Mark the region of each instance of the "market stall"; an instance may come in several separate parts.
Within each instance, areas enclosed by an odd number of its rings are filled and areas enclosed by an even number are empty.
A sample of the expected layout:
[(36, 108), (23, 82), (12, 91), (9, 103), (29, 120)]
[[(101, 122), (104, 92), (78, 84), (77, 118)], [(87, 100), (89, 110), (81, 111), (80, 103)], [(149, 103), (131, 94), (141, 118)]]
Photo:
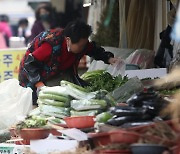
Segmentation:
[[(86, 72), (80, 77), (89, 83), (89, 86), (84, 88), (76, 85), (67, 81), (61, 81), (59, 86), (49, 87), (44, 87), (40, 93), (38, 99), (38, 107), (32, 110), (27, 115), (24, 119), (9, 127), (7, 131), (1, 133), (3, 137), (1, 138), (3, 143), (0, 147), (0, 150), (14, 151), (20, 149), (21, 152), (25, 150), (30, 152), (41, 153), (59, 153), (63, 152), (72, 153), (126, 153), (140, 154), (145, 152), (148, 153), (161, 153), (164, 151), (174, 152), (178, 150), (178, 139), (179, 130), (175, 126), (170, 116), (172, 114), (161, 114), (171, 102), (171, 93), (165, 89), (163, 91), (156, 87), (161, 87), (154, 81), (162, 81), (166, 76), (162, 77), (159, 79), (140, 79), (136, 77), (129, 78), (121, 75), (113, 76), (108, 72), (104, 70), (95, 70), (93, 71)], [(173, 93), (176, 91), (170, 91)]]
[[(1, 110), (0, 115), (0, 153), (19, 154), (57, 154), (61, 153), (94, 154), (108, 154), (112, 153), (123, 154), (163, 154), (168, 153), (179, 154), (180, 148), (179, 105), (179, 70), (169, 73), (166, 68), (154, 68), (154, 64), (155, 50), (159, 40), (155, 38), (159, 33), (158, 29), (162, 30), (163, 26), (156, 26), (162, 21), (154, 17), (163, 10), (159, 11), (160, 6), (165, 9), (166, 3), (149, 0), (145, 1), (105, 1), (105, 10), (99, 25), (100, 33), (95, 34), (95, 41), (103, 45), (106, 51), (111, 51), (115, 56), (119, 58), (114, 65), (108, 65), (100, 61), (93, 60), (90, 64), (90, 59), (86, 56), (82, 58), (79, 64), (78, 70), (81, 77), (87, 84), (85, 88), (65, 80), (59, 81), (59, 85), (50, 87), (46, 86), (41, 87), (38, 93), (37, 107), (32, 107), (32, 89), (21, 87), (17, 79), (18, 75), (19, 63), (25, 52), (25, 48), (21, 49), (4, 49), (0, 50), (0, 94), (1, 102), (0, 106)], [(94, 1), (94, 9), (99, 2)], [(108, 45), (113, 47), (106, 47)]]

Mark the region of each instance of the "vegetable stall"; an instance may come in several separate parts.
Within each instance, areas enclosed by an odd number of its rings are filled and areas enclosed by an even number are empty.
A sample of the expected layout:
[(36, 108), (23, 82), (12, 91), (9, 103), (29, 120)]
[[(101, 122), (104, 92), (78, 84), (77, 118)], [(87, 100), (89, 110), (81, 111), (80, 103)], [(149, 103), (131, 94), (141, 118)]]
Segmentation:
[[(167, 89), (168, 95), (165, 92), (166, 90), (159, 89), (155, 86), (153, 86), (152, 81), (161, 79), (147, 79), (141, 80), (136, 77), (132, 78), (128, 78), (127, 76), (122, 77), (121, 75), (114, 77), (104, 70), (97, 70), (93, 71), (87, 72), (80, 77), (90, 84), (86, 87), (81, 87), (70, 82), (63, 80), (61, 81), (59, 86), (49, 87), (43, 87), (38, 96), (38, 107), (34, 109), (22, 120), (11, 127), (9, 135), (5, 132), (1, 142), (16, 140), (15, 143), (19, 144), (19, 142), (15, 139), (21, 139), (20, 145), (21, 144), (29, 145), (33, 141), (40, 141), (40, 139), (48, 140), (49, 136), (53, 136), (57, 139), (59, 138), (63, 140), (67, 139), (71, 140), (72, 136), (63, 132), (67, 130), (76, 131), (72, 133), (78, 133), (77, 130), (70, 130), (75, 128), (86, 134), (87, 138), (85, 144), (79, 141), (79, 145), (74, 152), (80, 153), (80, 151), (92, 153), (136, 153), (143, 153), (143, 150), (147, 151), (148, 147), (150, 152), (159, 151), (159, 153), (165, 151), (173, 152), (178, 150), (177, 147), (179, 130), (175, 126), (170, 114), (166, 113), (167, 108), (171, 103), (171, 92), (174, 93), (174, 89)], [(145, 81), (151, 82), (151, 84), (145, 85)]]

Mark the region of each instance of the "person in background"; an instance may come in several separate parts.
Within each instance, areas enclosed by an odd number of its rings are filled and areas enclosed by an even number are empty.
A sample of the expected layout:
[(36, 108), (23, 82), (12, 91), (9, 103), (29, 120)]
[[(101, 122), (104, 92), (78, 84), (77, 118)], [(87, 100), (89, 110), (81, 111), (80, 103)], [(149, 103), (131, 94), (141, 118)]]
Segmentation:
[(108, 64), (114, 64), (117, 60), (112, 53), (104, 50), (104, 48), (97, 46), (95, 42), (89, 42), (88, 39), (92, 32), (91, 27), (82, 21), (78, 20), (68, 24), (64, 29), (56, 29), (42, 32), (32, 41), (23, 58), (20, 63), (19, 78), (20, 85), (24, 87), (28, 87), (32, 88), (33, 92), (33, 103), (36, 104), (37, 98), (37, 94), (43, 86), (54, 86), (59, 85), (61, 80), (67, 80), (81, 86), (85, 86), (87, 85), (84, 80), (80, 79), (78, 75), (78, 65), (81, 58), (85, 55), (92, 57), (97, 60), (101, 60)]
[(155, 57), (154, 62), (154, 63), (156, 67), (165, 68), (169, 68), (170, 65), (173, 58), (175, 54), (173, 52), (174, 48), (172, 43), (173, 41), (171, 35), (172, 31), (176, 16), (176, 6), (177, 0), (171, 0), (171, 10), (168, 12), (167, 17), (168, 24), (165, 30), (164, 30), (160, 33), (160, 37), (161, 41)]
[(23, 18), (19, 20), (18, 25), (18, 37), (24, 37), (25, 39), (25, 44), (27, 45), (29, 37), (30, 37), (30, 32), (28, 30), (28, 25), (29, 23), (27, 19), (25, 18)]
[(3, 34), (0, 32), (0, 49), (4, 49), (7, 48), (6, 41)]
[(0, 15), (0, 33), (3, 34), (4, 37), (6, 41), (6, 46), (10, 47), (9, 46), (9, 39), (12, 35), (11, 27), (10, 27), (9, 23), (9, 19), (7, 15)]
[(31, 30), (31, 34), (30, 41), (32, 41), (37, 35), (43, 31), (54, 28), (56, 27), (56, 23), (54, 19), (54, 15), (53, 10), (51, 6), (45, 3), (43, 3), (39, 5), (35, 13), (36, 20), (35, 21), (33, 25)]

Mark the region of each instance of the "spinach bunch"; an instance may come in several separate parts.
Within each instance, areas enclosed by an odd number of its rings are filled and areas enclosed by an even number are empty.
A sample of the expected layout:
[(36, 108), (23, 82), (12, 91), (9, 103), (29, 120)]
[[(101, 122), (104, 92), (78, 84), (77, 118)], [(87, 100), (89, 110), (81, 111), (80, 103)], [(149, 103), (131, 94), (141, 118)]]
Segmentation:
[[(91, 91), (103, 90), (107, 90), (109, 92), (113, 91), (113, 90), (127, 82), (128, 80), (127, 76), (122, 77), (121, 75), (114, 77), (109, 73), (105, 71), (102, 72), (97, 74), (93, 74), (93, 71), (92, 74), (90, 79), (90, 77), (88, 78), (89, 86), (86, 88)], [(88, 73), (90, 73), (89, 71)]]

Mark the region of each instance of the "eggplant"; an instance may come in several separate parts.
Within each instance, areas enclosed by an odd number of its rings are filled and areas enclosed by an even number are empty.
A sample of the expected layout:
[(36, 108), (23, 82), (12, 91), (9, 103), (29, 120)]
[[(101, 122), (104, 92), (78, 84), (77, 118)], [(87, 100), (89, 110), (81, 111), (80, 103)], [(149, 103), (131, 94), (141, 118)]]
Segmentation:
[(121, 125), (126, 123), (131, 122), (141, 121), (153, 119), (152, 118), (150, 115), (145, 114), (142, 116), (128, 116), (118, 117), (114, 117), (108, 120), (106, 123), (107, 124), (115, 126), (121, 126)]
[(140, 126), (144, 126), (149, 125), (155, 123), (152, 121), (139, 121), (135, 122), (129, 122), (122, 125), (121, 126), (121, 127), (126, 128), (130, 128)]
[(158, 97), (158, 94), (154, 92), (139, 92), (141, 93), (137, 93), (131, 96), (131, 97), (125, 102), (131, 106), (138, 107), (142, 107), (143, 103), (142, 101), (156, 98)]
[(138, 108), (127, 106), (118, 106), (110, 108), (110, 112), (115, 115), (119, 117), (120, 116), (142, 116), (146, 111), (147, 110), (142, 108)]
[(107, 121), (106, 124), (108, 124), (114, 126), (119, 126), (127, 122), (131, 117), (115, 117), (117, 118), (112, 118)]
[(146, 108), (146, 113), (152, 115), (152, 116), (156, 116), (160, 114), (158, 113), (169, 104), (169, 102), (160, 97), (159, 98), (155, 98), (157, 99), (143, 101), (143, 106), (142, 106), (145, 110)]

